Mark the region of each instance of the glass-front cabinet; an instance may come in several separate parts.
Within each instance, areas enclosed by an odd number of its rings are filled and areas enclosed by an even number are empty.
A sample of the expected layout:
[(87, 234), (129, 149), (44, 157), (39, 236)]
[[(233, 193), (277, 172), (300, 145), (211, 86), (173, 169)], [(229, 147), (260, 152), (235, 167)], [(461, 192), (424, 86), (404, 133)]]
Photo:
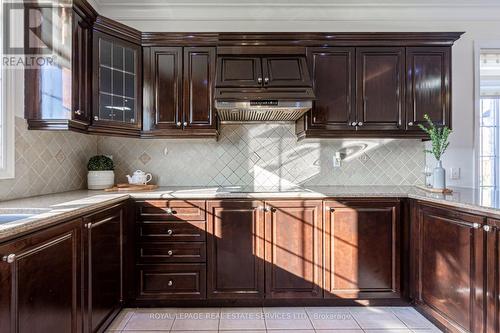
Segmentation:
[(141, 51), (140, 46), (100, 32), (94, 31), (94, 75), (93, 114), (91, 130), (99, 132), (104, 129), (109, 132), (109, 128), (115, 128), (116, 133), (130, 134), (135, 131), (139, 131), (141, 127), (141, 102), (139, 85), (141, 81)]

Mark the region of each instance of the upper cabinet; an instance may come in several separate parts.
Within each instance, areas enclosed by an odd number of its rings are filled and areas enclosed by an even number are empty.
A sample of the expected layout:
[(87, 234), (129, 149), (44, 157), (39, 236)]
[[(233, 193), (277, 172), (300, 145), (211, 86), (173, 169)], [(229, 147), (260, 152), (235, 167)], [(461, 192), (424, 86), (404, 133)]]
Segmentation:
[(417, 125), (425, 122), (424, 115), (428, 114), (431, 119), (437, 124), (451, 127), (451, 49), (448, 47), (408, 47), (406, 50), (407, 78), (407, 82), (406, 86), (407, 90), (407, 127), (409, 131), (420, 131)]
[(306, 87), (310, 86), (310, 80), (307, 68), (306, 58), (300, 55), (284, 56), (279, 56), (275, 55), (269, 56), (245, 56), (226, 55), (218, 57), (218, 76), (217, 87), (239, 88), (286, 87)]
[(93, 40), (93, 110), (92, 125), (88, 130), (98, 132), (113, 132), (117, 134), (138, 134), (141, 128), (141, 96), (140, 92), (141, 80), (141, 47), (132, 43), (98, 31), (94, 31)]
[(144, 79), (144, 126), (143, 136), (213, 136), (217, 135), (215, 116), (215, 112), (213, 108), (213, 85), (215, 78), (215, 47), (153, 47), (144, 49), (145, 68)]

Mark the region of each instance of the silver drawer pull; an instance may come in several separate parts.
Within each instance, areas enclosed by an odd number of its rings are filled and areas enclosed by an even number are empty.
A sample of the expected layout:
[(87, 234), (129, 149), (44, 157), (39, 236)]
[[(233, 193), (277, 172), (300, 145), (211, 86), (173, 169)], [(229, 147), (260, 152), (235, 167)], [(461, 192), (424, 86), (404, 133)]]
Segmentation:
[(492, 228), (488, 225), (484, 225), (483, 227), (484, 231), (489, 232), (491, 229)]
[(11, 254), (3, 256), (2, 260), (8, 263), (9, 263), (9, 264), (14, 262), (16, 258), (16, 255), (14, 254)]
[(173, 214), (173, 210), (170, 208), (166, 208), (165, 210), (166, 214), (171, 215)]
[(173, 230), (172, 229), (168, 229), (167, 232), (168, 235), (172, 235), (173, 234)]
[(481, 224), (477, 223), (473, 223), (472, 227), (475, 229), (479, 229), (481, 226)]
[(170, 250), (167, 252), (168, 256), (172, 256), (173, 255), (173, 251), (171, 250)]
[(169, 286), (173, 286), (173, 281), (171, 280), (169, 280), (167, 284)]

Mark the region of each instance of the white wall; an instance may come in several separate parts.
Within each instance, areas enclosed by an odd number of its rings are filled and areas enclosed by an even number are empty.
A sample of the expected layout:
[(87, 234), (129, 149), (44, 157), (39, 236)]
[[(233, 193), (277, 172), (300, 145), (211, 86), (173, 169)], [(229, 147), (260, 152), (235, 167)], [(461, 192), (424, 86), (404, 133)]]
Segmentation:
[[(103, 1), (99, 3), (101, 13), (143, 31), (324, 31), (328, 32), (355, 31), (371, 32), (380, 31), (464, 31), (465, 33), (453, 48), (453, 71), (452, 75), (453, 95), (453, 130), (450, 147), (444, 159), (444, 167), (461, 167), (461, 180), (448, 182), (453, 186), (469, 187), (474, 185), (473, 164), (473, 151), (474, 147), (473, 120), (474, 105), (473, 100), (473, 40), (500, 40), (500, 1), (477, 0), (473, 2), (444, 0), (437, 4), (430, 1), (413, 2), (403, 1), (388, 2), (375, 4), (369, 0), (359, 0), (346, 4), (330, 1), (313, 0), (304, 5), (296, 1), (275, 1), (271, 4), (219, 0), (218, 4), (208, 1), (199, 1), (195, 4), (188, 0), (169, 5), (159, 5), (149, 0), (136, 5), (126, 6), (117, 7)], [(433, 158), (428, 158), (430, 165), (434, 164)]]

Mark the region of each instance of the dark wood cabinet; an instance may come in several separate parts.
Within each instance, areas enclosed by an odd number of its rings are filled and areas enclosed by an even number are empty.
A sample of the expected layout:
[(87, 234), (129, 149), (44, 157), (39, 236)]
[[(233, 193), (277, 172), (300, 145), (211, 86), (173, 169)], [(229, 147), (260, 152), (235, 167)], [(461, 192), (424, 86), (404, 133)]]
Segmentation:
[(304, 56), (274, 56), (270, 57), (266, 57), (262, 58), (263, 78), (264, 87), (307, 87), (311, 85), (306, 59)]
[(142, 54), (140, 45), (122, 39), (109, 34), (93, 30), (93, 102), (92, 123), (89, 128), (90, 132), (121, 135), (140, 135), (142, 121), (142, 94), (140, 89), (142, 82)]
[(500, 220), (493, 219), (489, 219), (487, 226), (483, 227), (486, 232), (486, 256), (487, 260), (486, 265), (487, 267), (486, 274), (486, 332), (496, 333), (500, 332)]
[(404, 48), (398, 47), (378, 47), (374, 48), (356, 48), (357, 76), (356, 126), (358, 131), (373, 130), (398, 130), (403, 128), (404, 114)]
[(217, 62), (218, 73), (216, 86), (220, 87), (261, 87), (263, 82), (261, 58), (259, 57), (219, 56)]
[(485, 247), (485, 234), (483, 230), (484, 218), (482, 217), (444, 208), (422, 205), (418, 205), (416, 215), (417, 220), (413, 222), (411, 237), (415, 240), (413, 250), (414, 300), (418, 308), (426, 314), (451, 330), (470, 332), (483, 332), (484, 326), (484, 317), (485, 287), (484, 283)]
[(0, 263), (0, 332), (24, 332), (28, 333), (61, 332), (81, 332), (81, 265), (81, 220), (78, 219), (26, 236), (14, 241), (0, 245), (0, 255), (3, 259)]
[(408, 47), (406, 50), (406, 61), (407, 81), (406, 85), (407, 95), (406, 99), (407, 103), (406, 109), (407, 129), (410, 131), (421, 131), (417, 125), (425, 123), (424, 116), (427, 113), (434, 123), (451, 127), (451, 48), (447, 47)]
[(309, 114), (305, 114), (305, 119), (300, 121), (305, 121), (307, 126), (306, 130), (313, 129), (340, 130), (355, 130), (355, 126), (351, 126), (351, 122), (355, 121), (355, 89), (354, 85), (355, 61), (355, 48), (350, 48), (335, 47), (333, 48), (308, 48), (307, 55), (310, 72), (312, 76), (313, 87), (316, 98), (313, 102), (313, 107)]
[(83, 219), (84, 280), (85, 309), (84, 314), (84, 332), (98, 332), (105, 328), (121, 308), (123, 297), (123, 262), (124, 242), (123, 238), (124, 226), (124, 209), (122, 205), (118, 205)]
[(322, 200), (291, 200), (289, 201), (266, 201), (265, 228), (265, 238), (266, 242), (265, 249), (266, 272), (265, 281), (267, 298), (323, 298), (322, 281)]
[(353, 200), (331, 201), (324, 201), (325, 209), (325, 298), (360, 299), (391, 298), (400, 298), (400, 278), (401, 274), (400, 255), (401, 246), (400, 205), (399, 200)]
[(208, 266), (208, 298), (238, 299), (253, 298), (264, 298), (264, 219), (263, 202), (247, 200), (243, 201), (222, 200), (222, 201), (208, 201), (208, 251), (209, 255)]
[(215, 79), (215, 47), (153, 47), (144, 49), (145, 66), (144, 89), (144, 126), (143, 136), (172, 136), (195, 137), (204, 136), (208, 137), (217, 135), (215, 116), (215, 111), (213, 107), (213, 86)]

